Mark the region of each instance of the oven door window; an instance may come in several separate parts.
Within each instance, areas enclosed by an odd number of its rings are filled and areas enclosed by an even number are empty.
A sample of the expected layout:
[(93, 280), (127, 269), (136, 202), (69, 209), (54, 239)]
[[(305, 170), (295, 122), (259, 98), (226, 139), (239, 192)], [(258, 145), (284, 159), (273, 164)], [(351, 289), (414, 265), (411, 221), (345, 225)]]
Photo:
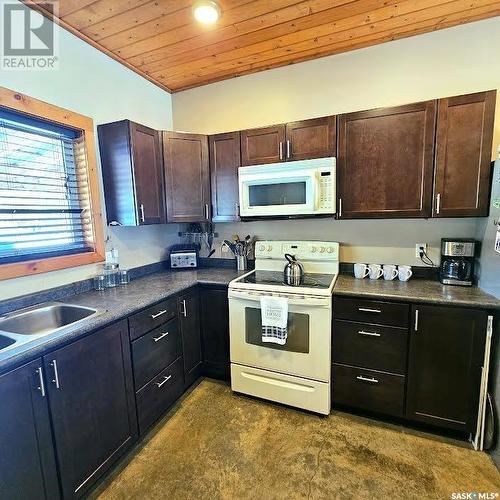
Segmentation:
[(250, 184), (248, 187), (248, 201), (249, 207), (261, 207), (287, 205), (307, 205), (307, 180), (302, 181), (286, 182), (263, 184)]
[(305, 353), (309, 353), (310, 334), (309, 323), (309, 315), (300, 313), (288, 312), (288, 333), (287, 340), (285, 345), (281, 345), (262, 341), (261, 316), (261, 312), (260, 308), (245, 307), (245, 337), (246, 343), (267, 348), (290, 352)]

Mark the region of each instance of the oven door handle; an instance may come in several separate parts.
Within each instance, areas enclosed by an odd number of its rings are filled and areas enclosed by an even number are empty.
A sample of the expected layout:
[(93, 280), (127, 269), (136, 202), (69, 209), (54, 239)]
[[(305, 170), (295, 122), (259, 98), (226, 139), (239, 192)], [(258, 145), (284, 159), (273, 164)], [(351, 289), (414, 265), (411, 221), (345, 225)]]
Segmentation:
[(228, 295), (229, 298), (251, 301), (260, 302), (260, 297), (265, 296), (278, 297), (287, 298), (290, 305), (297, 305), (311, 307), (329, 307), (331, 303), (330, 297), (312, 297), (301, 295), (297, 296), (275, 293), (268, 293), (254, 292), (235, 290), (229, 290)]

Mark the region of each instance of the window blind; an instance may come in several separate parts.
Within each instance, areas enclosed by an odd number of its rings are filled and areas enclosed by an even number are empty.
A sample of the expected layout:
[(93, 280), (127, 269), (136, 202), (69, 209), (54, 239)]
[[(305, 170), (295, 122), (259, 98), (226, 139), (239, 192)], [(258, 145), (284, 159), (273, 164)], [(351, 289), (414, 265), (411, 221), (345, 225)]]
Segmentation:
[(94, 251), (94, 240), (84, 134), (72, 129), (57, 126), (45, 121), (34, 119), (23, 114), (0, 110), (0, 263), (7, 263)]

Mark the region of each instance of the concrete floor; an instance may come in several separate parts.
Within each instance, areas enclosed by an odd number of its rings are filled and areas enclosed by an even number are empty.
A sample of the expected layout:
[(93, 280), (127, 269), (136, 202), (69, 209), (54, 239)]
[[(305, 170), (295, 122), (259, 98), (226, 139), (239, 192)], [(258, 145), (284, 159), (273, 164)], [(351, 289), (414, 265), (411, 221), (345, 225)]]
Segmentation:
[(99, 489), (99, 500), (126, 499), (298, 499), (302, 498), (381, 499), (450, 499), (452, 492), (500, 492), (500, 475), (488, 455), (438, 437), (406, 430), (401, 427), (379, 423), (343, 413), (335, 413), (326, 418), (234, 394), (228, 386), (211, 380), (203, 380), (154, 431), (146, 443), (139, 448), (124, 468)]

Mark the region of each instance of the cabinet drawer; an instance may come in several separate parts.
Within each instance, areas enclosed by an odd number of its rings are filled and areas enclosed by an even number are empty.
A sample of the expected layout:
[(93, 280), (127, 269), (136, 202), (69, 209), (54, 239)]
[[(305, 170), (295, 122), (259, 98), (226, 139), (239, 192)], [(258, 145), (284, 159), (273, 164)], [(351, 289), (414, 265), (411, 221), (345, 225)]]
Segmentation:
[(163, 301), (140, 312), (131, 316), (129, 319), (129, 325), (130, 339), (133, 340), (161, 325), (165, 323), (176, 316), (177, 312), (175, 296), (167, 300)]
[(179, 358), (144, 387), (136, 394), (139, 426), (140, 433), (143, 434), (155, 421), (159, 419), (178, 398), (182, 395), (184, 386), (183, 367), (182, 357)]
[(406, 369), (407, 347), (408, 336), (407, 329), (401, 328), (346, 321), (342, 320), (335, 320), (333, 327), (333, 341), (332, 354), (333, 362), (400, 374), (405, 374)]
[(355, 298), (343, 298), (335, 297), (333, 303), (334, 319), (341, 319), (386, 325), (404, 327), (408, 327), (409, 317), (409, 305), (407, 304), (368, 300)]
[(132, 342), (132, 350), (135, 384), (136, 390), (141, 388), (162, 370), (168, 366), (182, 354), (181, 338), (178, 327), (178, 320), (174, 319), (155, 329)]
[(396, 416), (402, 416), (404, 407), (404, 397), (405, 377), (375, 371), (337, 364), (333, 364), (332, 379), (333, 402), (341, 404)]

